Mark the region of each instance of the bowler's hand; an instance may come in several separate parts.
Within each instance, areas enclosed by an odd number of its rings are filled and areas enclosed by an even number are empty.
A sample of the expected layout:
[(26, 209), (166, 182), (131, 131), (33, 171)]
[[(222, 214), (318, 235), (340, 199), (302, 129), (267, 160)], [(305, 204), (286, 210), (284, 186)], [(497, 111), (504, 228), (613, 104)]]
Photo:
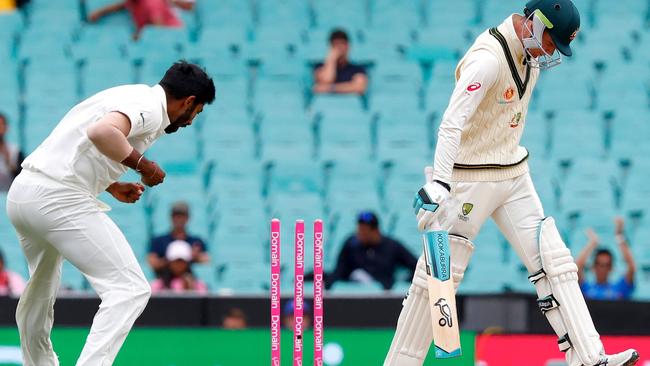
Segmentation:
[(152, 161), (143, 162), (143, 167), (141, 167), (139, 171), (141, 176), (142, 183), (150, 187), (152, 187), (161, 183), (162, 183), (166, 175), (160, 166), (156, 163)]
[(142, 184), (136, 183), (124, 183), (116, 182), (107, 188), (107, 192), (108, 192), (120, 202), (129, 203), (134, 203), (139, 200), (143, 193), (145, 188)]

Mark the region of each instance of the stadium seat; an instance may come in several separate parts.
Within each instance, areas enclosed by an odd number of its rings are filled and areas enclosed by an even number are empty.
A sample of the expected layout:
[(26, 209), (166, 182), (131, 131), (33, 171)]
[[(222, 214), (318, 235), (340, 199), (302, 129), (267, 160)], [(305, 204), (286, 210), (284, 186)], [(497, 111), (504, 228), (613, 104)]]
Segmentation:
[(204, 155), (206, 159), (220, 159), (227, 156), (236, 157), (245, 159), (255, 157), (253, 128), (248, 124), (244, 123), (210, 121), (204, 125), (204, 134), (206, 141)]
[(370, 95), (372, 111), (397, 111), (406, 109), (411, 110), (416, 110), (424, 108), (424, 100), (422, 100), (424, 90), (422, 78), (422, 72), (419, 64), (413, 63), (384, 62), (373, 69), (369, 77), (371, 90)]
[[(129, 51), (128, 47), (132, 41), (132, 30), (128, 24), (94, 25), (85, 24), (81, 28), (77, 39), (71, 45), (71, 50), (73, 58), (82, 60), (91, 59), (96, 61), (107, 60), (123, 59), (128, 55)], [(97, 52), (98, 48), (102, 50), (101, 54)]]
[(269, 197), (276, 194), (297, 193), (310, 193), (319, 195), (323, 195), (323, 186), (324, 182), (323, 173), (323, 169), (319, 163), (308, 158), (293, 157), (293, 159), (286, 159), (288, 156), (284, 159), (271, 161), (267, 162), (269, 181), (267, 190)]
[(646, 118), (639, 118), (647, 113), (647, 108), (619, 108), (614, 113), (610, 131), (611, 135), (611, 148), (608, 154), (613, 158), (635, 158), (648, 156), (650, 152), (650, 147), (647, 143), (650, 132), (650, 124)]
[(280, 113), (263, 116), (261, 124), (259, 145), (262, 149), (261, 156), (264, 160), (290, 160), (300, 158), (308, 158), (314, 156), (314, 133), (311, 122), (301, 114)]
[(309, 3), (299, 0), (284, 0), (280, 1), (252, 1), (252, 16), (253, 22), (256, 27), (256, 33), (261, 29), (266, 29), (280, 27), (285, 34), (299, 29), (306, 29), (309, 25)]
[(82, 69), (82, 95), (84, 98), (93, 95), (98, 92), (119, 85), (130, 84), (134, 84), (134, 68), (132, 63), (127, 60), (122, 59), (100, 58), (87, 59)]
[(253, 108), (258, 112), (262, 114), (277, 115), (292, 115), (298, 118), (304, 113), (305, 105), (306, 84), (302, 81), (302, 77), (286, 75), (279, 75), (275, 76), (263, 77), (256, 79), (253, 101)]
[(221, 159), (213, 161), (214, 167), (212, 171), (207, 171), (210, 175), (204, 183), (209, 192), (215, 193), (221, 202), (225, 201), (235, 203), (241, 202), (244, 205), (260, 201), (258, 197), (262, 194), (262, 187), (263, 177), (261, 164), (257, 161), (252, 159), (249, 160), (241, 159), (234, 161), (224, 157)]
[(366, 5), (366, 0), (316, 0), (311, 2), (314, 15), (314, 22), (313, 26), (318, 27), (325, 28), (342, 27), (352, 29), (368, 25), (369, 18), (368, 9)]
[(553, 157), (560, 159), (569, 159), (579, 157), (605, 157), (605, 145), (604, 147), (605, 136), (602, 117), (598, 114), (579, 110), (567, 110), (558, 112), (557, 116), (552, 120), (553, 126), (552, 150)]
[(613, 183), (612, 178), (614, 177), (616, 164), (592, 158), (590, 159), (585, 158), (576, 160), (572, 167), (572, 171), (564, 182), (561, 188), (561, 206), (563, 210), (583, 212), (611, 210), (615, 207), (614, 202)]
[(239, 28), (248, 27), (251, 23), (252, 9), (251, 5), (254, 1), (246, 0), (206, 0), (197, 3), (196, 11), (200, 16), (200, 25), (207, 29), (212, 28)]
[(360, 160), (367, 160), (371, 158), (370, 119), (371, 117), (364, 113), (332, 110), (324, 113), (321, 118), (316, 117), (316, 138), (317, 156), (322, 160), (334, 160), (353, 157)]
[(148, 199), (154, 203), (153, 212), (153, 218), (154, 230), (156, 234), (162, 233), (169, 229), (170, 215), (170, 210), (173, 203), (177, 201), (186, 201), (190, 207), (191, 213), (197, 213), (191, 217), (189, 224), (189, 231), (205, 238), (208, 231), (207, 225), (206, 204), (203, 194), (201, 183), (198, 174), (168, 174), (165, 179), (165, 184), (150, 190)]
[[(373, 30), (377, 30), (377, 33), (385, 33), (388, 34), (394, 31), (398, 31), (403, 30), (405, 24), (414, 27), (421, 25), (421, 12), (417, 1), (402, 3), (396, 2), (389, 0), (373, 0), (371, 2), (369, 22)], [(386, 30), (385, 32), (381, 32), (381, 30)]]
[(393, 112), (380, 114), (377, 131), (378, 137), (377, 142), (376, 155), (379, 160), (393, 160), (398, 161), (404, 159), (412, 159), (419, 160), (433, 157), (428, 137), (429, 131), (427, 124), (428, 118), (423, 113), (404, 113)]

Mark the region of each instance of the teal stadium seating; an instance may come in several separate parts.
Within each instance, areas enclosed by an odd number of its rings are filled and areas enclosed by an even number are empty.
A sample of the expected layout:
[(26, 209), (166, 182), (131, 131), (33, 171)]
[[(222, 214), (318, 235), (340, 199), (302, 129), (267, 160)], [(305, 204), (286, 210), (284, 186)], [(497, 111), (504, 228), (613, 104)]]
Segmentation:
[[(432, 160), (438, 128), (454, 86), (456, 62), (477, 35), (522, 8), (519, 0), (351, 0), (198, 0), (195, 11), (182, 13), (185, 29), (146, 28), (138, 43), (131, 39), (133, 28), (127, 13), (108, 17), (93, 25), (82, 22), (83, 14), (113, 1), (86, 0), (83, 7), (78, 0), (32, 0), (25, 10), (0, 15), (0, 111), (8, 116), (11, 124), (9, 138), (30, 152), (45, 138), (71, 105), (98, 91), (121, 83), (156, 83), (172, 61), (182, 57), (206, 66), (217, 84), (217, 99), (189, 128), (159, 141), (148, 153), (169, 172), (164, 185), (148, 190), (140, 203), (125, 207), (102, 195), (114, 207), (110, 214), (124, 231), (148, 276), (146, 253), (150, 236), (168, 230), (170, 203), (181, 198), (192, 207), (191, 230), (207, 238), (213, 263), (195, 267), (195, 272), (217, 293), (257, 293), (268, 288), (268, 221), (274, 215), (289, 223), (298, 218), (326, 220), (326, 267), (332, 270), (343, 240), (355, 230), (355, 213), (369, 208), (378, 212), (384, 231), (403, 241), (417, 256), (421, 245), (410, 205), (413, 194), (422, 183), (422, 168)], [(621, 215), (628, 220), (627, 233), (640, 269), (636, 298), (650, 299), (650, 189), (646, 181), (650, 170), (649, 32), (646, 0), (630, 0), (614, 9), (597, 0), (575, 0), (583, 15), (583, 27), (574, 44), (575, 56), (549, 72), (542, 72), (527, 119), (523, 144), (529, 149), (532, 176), (547, 215), (554, 215), (574, 255), (585, 243), (584, 228), (594, 227), (608, 247), (614, 247), (612, 216)], [(476, 240), (476, 252), (460, 290), (463, 294), (509, 291), (532, 292), (520, 262), (492, 221), (488, 222)], [(311, 95), (311, 67), (327, 53), (327, 36), (333, 27), (345, 27), (351, 35), (353, 59), (368, 66), (370, 85), (366, 97)], [(0, 244), (10, 268), (26, 275), (28, 270), (4, 210), (0, 210)], [(64, 265), (64, 285), (78, 291), (89, 290), (86, 280), (69, 264)], [(291, 229), (284, 230), (283, 278), (288, 287), (291, 273)], [(339, 293), (382, 292), (379, 287), (341, 284), (332, 290)], [(619, 275), (625, 268), (619, 255), (615, 264)], [(404, 291), (408, 285), (400, 282), (395, 291)], [(497, 282), (492, 279), (495, 272), (504, 274)]]

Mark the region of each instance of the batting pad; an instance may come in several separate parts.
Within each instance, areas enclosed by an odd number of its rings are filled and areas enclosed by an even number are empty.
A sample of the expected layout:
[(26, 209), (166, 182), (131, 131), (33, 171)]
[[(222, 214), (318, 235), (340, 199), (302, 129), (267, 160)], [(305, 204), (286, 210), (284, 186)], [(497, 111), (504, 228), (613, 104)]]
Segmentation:
[[(574, 261), (569, 250), (563, 241), (557, 229), (553, 218), (549, 217), (542, 221), (539, 234), (540, 255), (543, 269), (552, 291), (551, 295), (538, 301), (543, 313), (551, 320), (558, 310), (567, 333), (560, 340), (560, 346), (565, 347), (568, 352), (574, 351), (582, 365), (593, 365), (598, 362), (603, 348), (599, 335), (596, 330), (578, 284), (577, 266)], [(573, 355), (569, 355), (571, 360)]]
[[(426, 285), (426, 278), (423, 286), (416, 273), (408, 294), (403, 303), (403, 308), (399, 317), (395, 334), (388, 353), (384, 362), (384, 366), (419, 366), (423, 365), (433, 339), (431, 323), (431, 313), (429, 307), (428, 291)], [(423, 260), (421, 256), (417, 266), (416, 272), (421, 271), (426, 276)]]

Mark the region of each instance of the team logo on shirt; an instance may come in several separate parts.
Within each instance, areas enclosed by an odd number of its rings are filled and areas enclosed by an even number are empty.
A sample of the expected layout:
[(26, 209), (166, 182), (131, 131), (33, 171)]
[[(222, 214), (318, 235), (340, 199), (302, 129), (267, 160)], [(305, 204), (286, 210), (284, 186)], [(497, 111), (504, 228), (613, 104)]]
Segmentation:
[(512, 87), (508, 87), (504, 93), (503, 94), (504, 100), (507, 102), (513, 101), (512, 100), (514, 96), (514, 90)]
[(481, 83), (477, 82), (474, 82), (468, 86), (467, 89), (468, 92), (472, 92), (477, 90), (481, 88)]
[(497, 97), (497, 103), (502, 105), (511, 103), (514, 101), (515, 91), (513, 87), (512, 86), (508, 86), (508, 87), (501, 95)]
[(519, 126), (521, 120), (522, 114), (521, 112), (517, 112), (513, 117), (510, 122), (510, 126), (511, 128), (515, 128)]
[(463, 215), (467, 216), (471, 212), (473, 208), (473, 204), (471, 203), (464, 203), (462, 206), (462, 211)]
[(462, 221), (466, 222), (470, 221), (468, 216), (471, 212), (474, 206), (472, 203), (467, 202), (462, 204), (461, 211), (463, 213), (458, 215), (458, 219)]

